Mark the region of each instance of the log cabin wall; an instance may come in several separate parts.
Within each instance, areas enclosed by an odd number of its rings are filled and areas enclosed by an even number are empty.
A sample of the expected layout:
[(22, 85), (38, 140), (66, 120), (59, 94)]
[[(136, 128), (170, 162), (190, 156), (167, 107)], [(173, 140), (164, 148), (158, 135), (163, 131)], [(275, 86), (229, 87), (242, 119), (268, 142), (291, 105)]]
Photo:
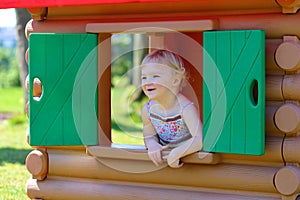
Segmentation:
[[(32, 199), (81, 199), (85, 198), (94, 199), (176, 199), (283, 199), (290, 200), (297, 199), (300, 192), (300, 170), (297, 166), (300, 162), (299, 151), (300, 109), (299, 105), (300, 95), (300, 46), (299, 42), (300, 32), (300, 14), (296, 12), (300, 6), (300, 1), (268, 0), (263, 1), (259, 0), (246, 1), (231, 0), (227, 1), (218, 1), (214, 4), (207, 1), (148, 3), (141, 4), (135, 3), (116, 5), (112, 4), (74, 7), (55, 7), (30, 9), (33, 19), (26, 28), (27, 36), (31, 33), (86, 33), (86, 25), (92, 23), (121, 23), (163, 21), (200, 20), (212, 20), (217, 21), (217, 30), (232, 30), (255, 29), (264, 30), (266, 35), (266, 110), (266, 135), (265, 154), (261, 156), (237, 155), (238, 154), (201, 153), (190, 155), (183, 159), (185, 166), (180, 169), (172, 169), (167, 167), (160, 169), (156, 169), (147, 157), (145, 149), (121, 149), (105, 145), (97, 147), (37, 147), (27, 158), (26, 164), (29, 171), (33, 176), (27, 183), (27, 194)], [(109, 136), (110, 122), (105, 120), (107, 130), (105, 134)], [(102, 114), (110, 117), (109, 109)], [(104, 100), (103, 105), (108, 103)]]

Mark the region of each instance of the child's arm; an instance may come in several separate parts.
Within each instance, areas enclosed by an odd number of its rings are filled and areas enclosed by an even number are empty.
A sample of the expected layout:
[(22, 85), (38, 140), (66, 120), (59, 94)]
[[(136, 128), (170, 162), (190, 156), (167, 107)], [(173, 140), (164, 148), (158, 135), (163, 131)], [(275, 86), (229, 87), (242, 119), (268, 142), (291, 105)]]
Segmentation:
[(183, 166), (180, 163), (180, 158), (184, 157), (185, 156), (198, 151), (202, 149), (202, 123), (199, 116), (197, 108), (193, 105), (191, 105), (186, 107), (183, 111), (183, 117), (186, 124), (189, 130), (192, 135), (192, 137), (181, 145), (175, 148), (171, 151), (167, 157), (167, 161), (169, 166), (176, 168)]
[(148, 150), (148, 155), (155, 165), (158, 166), (163, 163), (163, 161), (161, 151), (168, 148), (168, 146), (163, 146), (160, 144), (159, 144), (155, 129), (154, 128), (151, 122), (148, 117), (148, 110), (146, 105), (144, 105), (142, 111), (143, 130), (144, 142)]

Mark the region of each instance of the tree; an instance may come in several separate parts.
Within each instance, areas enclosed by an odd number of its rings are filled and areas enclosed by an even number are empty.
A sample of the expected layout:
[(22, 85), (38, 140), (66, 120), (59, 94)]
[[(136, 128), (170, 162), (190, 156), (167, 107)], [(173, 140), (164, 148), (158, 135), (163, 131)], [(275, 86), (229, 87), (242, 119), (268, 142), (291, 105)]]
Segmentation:
[[(136, 67), (140, 65), (143, 59), (147, 54), (149, 50), (141, 47), (147, 47), (148, 45), (148, 36), (144, 34), (134, 34), (133, 37), (133, 50), (134, 48), (133, 57), (133, 67)], [(140, 70), (133, 70), (132, 73), (132, 83), (136, 88), (140, 88), (141, 87), (141, 83)]]
[[(31, 18), (31, 16), (28, 11), (24, 8), (19, 8), (21, 9), (15, 9), (16, 14), (16, 18), (17, 44), (18, 52), (19, 68), (21, 85), (22, 85), (25, 102), (27, 102), (27, 93), (25, 89), (25, 80), (28, 73), (28, 69), (27, 64), (25, 60), (25, 53), (28, 47), (28, 42), (25, 36), (25, 28), (27, 23)], [(25, 109), (25, 104), (24, 107)]]

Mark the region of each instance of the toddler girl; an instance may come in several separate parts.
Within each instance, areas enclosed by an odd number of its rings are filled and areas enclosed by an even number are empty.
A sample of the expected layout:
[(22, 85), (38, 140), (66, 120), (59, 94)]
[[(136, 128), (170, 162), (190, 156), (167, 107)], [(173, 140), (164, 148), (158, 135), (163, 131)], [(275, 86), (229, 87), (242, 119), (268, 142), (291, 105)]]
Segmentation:
[[(166, 159), (169, 166), (172, 167), (177, 168), (183, 165), (180, 161), (181, 158), (189, 154), (193, 153), (202, 149), (202, 124), (199, 117), (198, 111), (195, 105), (181, 93), (181, 88), (185, 80), (186, 73), (181, 59), (178, 55), (166, 50), (155, 50), (145, 57), (141, 65), (142, 77), (142, 88), (149, 100), (142, 108), (143, 132), (145, 145), (148, 149), (148, 155), (155, 165), (161, 165)], [(162, 158), (162, 151), (166, 149), (171, 149), (170, 153), (166, 156)]]

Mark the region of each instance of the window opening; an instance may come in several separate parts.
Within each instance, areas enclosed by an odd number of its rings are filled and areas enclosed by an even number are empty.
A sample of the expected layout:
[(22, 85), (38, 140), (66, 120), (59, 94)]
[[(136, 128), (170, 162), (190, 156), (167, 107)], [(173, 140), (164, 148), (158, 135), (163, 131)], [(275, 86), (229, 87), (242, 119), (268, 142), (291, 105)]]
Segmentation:
[(148, 52), (148, 38), (147, 34), (113, 34), (111, 38), (112, 47), (111, 50), (111, 58), (112, 56), (111, 65), (111, 106), (112, 142), (116, 144), (123, 144), (142, 145), (144, 144), (143, 139), (141, 115), (141, 109), (146, 100), (147, 100), (141, 89), (140, 74), (139, 65), (144, 57)]

